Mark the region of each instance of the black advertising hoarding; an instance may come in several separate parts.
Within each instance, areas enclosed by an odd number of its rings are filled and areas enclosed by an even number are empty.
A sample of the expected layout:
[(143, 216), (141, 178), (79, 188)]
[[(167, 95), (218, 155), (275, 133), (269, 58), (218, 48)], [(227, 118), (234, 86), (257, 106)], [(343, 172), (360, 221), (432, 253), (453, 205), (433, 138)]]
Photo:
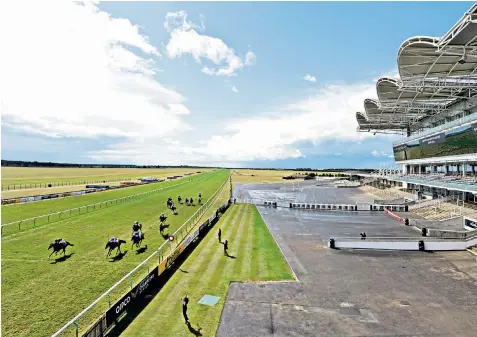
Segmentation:
[(472, 228), (477, 229), (477, 222), (470, 219), (465, 219), (465, 226)]
[(419, 141), (420, 146), (421, 145), (426, 145), (441, 144), (445, 142), (446, 137), (445, 133), (442, 133), (424, 138)]
[(106, 313), (106, 321), (108, 328), (130, 307), (132, 306), (134, 302), (138, 300), (143, 298), (145, 291), (150, 285), (158, 276), (158, 267), (155, 267), (143, 280), (130, 291), (114, 304)]
[(103, 337), (108, 328), (106, 320), (106, 315), (103, 315), (91, 328), (87, 330), (88, 331), (81, 336), (83, 337)]
[(201, 232), (209, 225), (210, 221), (208, 218), (201, 226), (200, 224), (199, 231)]

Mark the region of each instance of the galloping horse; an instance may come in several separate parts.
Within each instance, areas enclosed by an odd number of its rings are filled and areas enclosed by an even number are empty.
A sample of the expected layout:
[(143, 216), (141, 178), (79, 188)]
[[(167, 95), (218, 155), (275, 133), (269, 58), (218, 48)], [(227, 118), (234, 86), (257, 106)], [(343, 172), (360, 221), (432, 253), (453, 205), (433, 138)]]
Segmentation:
[(109, 248), (109, 250), (107, 254), (107, 258), (111, 253), (111, 252), (113, 249), (117, 249), (120, 254), (121, 252), (120, 248), (121, 244), (126, 243), (126, 241), (125, 240), (117, 239), (113, 238), (113, 239), (108, 240), (107, 245), (106, 243), (105, 249)]
[(172, 204), (171, 209), (173, 212), (173, 214), (177, 215), (175, 214), (177, 214), (176, 211), (176, 207), (177, 206), (173, 205)]
[(136, 245), (136, 248), (139, 248), (142, 242), (143, 239), (144, 241), (144, 233), (140, 233), (139, 235), (134, 235), (131, 237), (131, 241), (133, 241), (131, 248), (135, 245)]
[(65, 255), (65, 251), (68, 246), (74, 246), (74, 245), (68, 242), (61, 239), (59, 240), (55, 240), (55, 242), (50, 244), (48, 248), (48, 250), (52, 248), (53, 248), (53, 250), (51, 254), (48, 256), (49, 259), (54, 252), (56, 256), (59, 251), (63, 250), (64, 255)]
[(163, 223), (162, 222), (159, 226), (160, 233), (163, 234), (164, 229), (168, 228), (170, 226)]

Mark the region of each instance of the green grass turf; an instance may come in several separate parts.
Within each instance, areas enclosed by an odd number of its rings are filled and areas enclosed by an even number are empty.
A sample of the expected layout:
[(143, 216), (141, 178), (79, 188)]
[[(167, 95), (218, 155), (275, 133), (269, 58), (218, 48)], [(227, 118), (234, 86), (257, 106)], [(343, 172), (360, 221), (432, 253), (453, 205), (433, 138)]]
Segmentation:
[(36, 167), (1, 167), (2, 185), (3, 188), (10, 184), (28, 184), (72, 182), (81, 184), (85, 181), (121, 180), (126, 178), (133, 179), (150, 176), (157, 177), (164, 177), (174, 175), (182, 175), (186, 173), (194, 173), (198, 171), (203, 172), (209, 172), (213, 169), (207, 168), (202, 169), (190, 168), (162, 168), (156, 169), (134, 168), (56, 168), (50, 167), (46, 168)]
[[(205, 201), (221, 186), (229, 174), (228, 170), (222, 170), (194, 183), (182, 185), (117, 207), (111, 207), (2, 238), (2, 336), (46, 336), (52, 334), (147, 257), (165, 241), (158, 231), (158, 216), (163, 210), (168, 215), (169, 233), (173, 232), (199, 208), (177, 204), (179, 215), (175, 216), (165, 209), (165, 201), (169, 195), (176, 199), (177, 195), (196, 197), (200, 191)], [(68, 247), (67, 254), (74, 253), (71, 257), (62, 262), (50, 264), (47, 259), (49, 252), (46, 247), (57, 237), (62, 237), (73, 243), (75, 247)], [(121, 261), (109, 262), (104, 247), (109, 236), (114, 236), (127, 240), (127, 244), (121, 249), (129, 251)], [(132, 249), (130, 240), (132, 224), (136, 219), (142, 223), (145, 236), (145, 243), (149, 248), (144, 254), (138, 254)], [(107, 309), (107, 300), (104, 300), (79, 322), (85, 327)], [(129, 282), (124, 282), (112, 295), (111, 300), (113, 304), (129, 288)], [(148, 272), (145, 267), (133, 275), (133, 281), (137, 282)], [(150, 267), (157, 265), (157, 260), (153, 257)]]
[[(203, 336), (215, 336), (230, 281), (243, 281), (294, 280), (289, 268), (255, 206), (254, 205), (231, 205), (231, 207), (196, 248), (156, 296), (121, 335), (126, 336), (188, 336), (192, 335), (183, 321), (180, 299), (187, 294), (190, 300), (188, 308), (188, 315), (192, 325), (196, 330), (198, 322)], [(220, 297), (219, 301), (214, 308), (196, 303), (206, 294)], [(218, 228), (222, 228), (222, 240), (228, 239), (229, 243), (229, 254), (237, 258), (233, 259), (223, 255), (223, 245), (219, 244), (217, 236)]]
[(93, 204), (108, 200), (111, 200), (175, 185), (190, 181), (193, 182), (203, 178), (213, 173), (202, 173), (189, 178), (183, 178), (175, 180), (139, 186), (131, 187), (115, 190), (100, 192), (84, 195), (67, 197), (36, 202), (30, 202), (22, 204), (16, 204), (4, 205), (1, 207), (2, 213), (2, 223), (7, 223), (46, 214), (53, 213), (69, 209)]

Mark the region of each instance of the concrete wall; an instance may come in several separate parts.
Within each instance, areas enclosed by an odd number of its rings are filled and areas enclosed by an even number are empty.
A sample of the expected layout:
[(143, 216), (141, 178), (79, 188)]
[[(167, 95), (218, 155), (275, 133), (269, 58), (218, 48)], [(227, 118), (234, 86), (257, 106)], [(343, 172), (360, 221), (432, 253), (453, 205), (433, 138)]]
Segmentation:
[[(364, 240), (348, 241), (350, 240), (340, 241), (339, 238), (335, 238), (335, 248), (343, 248), (366, 249), (393, 250), (419, 250), (418, 247), (419, 238), (416, 238), (415, 241), (380, 241)], [(477, 237), (471, 240), (465, 241), (424, 241), (424, 246), (425, 250), (442, 251), (464, 250), (469, 247), (477, 245)]]
[(427, 232), (427, 236), (430, 237), (451, 238), (460, 238), (465, 239), (471, 233), (473, 232), (469, 231), (458, 231), (444, 230), (432, 229), (428, 229)]

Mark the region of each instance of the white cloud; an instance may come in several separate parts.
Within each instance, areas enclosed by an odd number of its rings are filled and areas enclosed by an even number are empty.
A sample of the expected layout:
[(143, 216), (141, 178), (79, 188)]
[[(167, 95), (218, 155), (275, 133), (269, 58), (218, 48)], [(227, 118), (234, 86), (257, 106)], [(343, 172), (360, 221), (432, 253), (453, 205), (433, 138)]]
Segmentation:
[(333, 155), (340, 156), (343, 154), (341, 153), (336, 153)]
[(254, 52), (249, 51), (249, 52), (246, 53), (245, 60), (245, 64), (246, 66), (250, 66), (255, 65), (256, 61), (256, 56)]
[(384, 152), (386, 151), (380, 151), (374, 150), (370, 153), (375, 157), (386, 157), (393, 158), (393, 156), (388, 153)]
[(304, 80), (311, 82), (316, 82), (316, 77), (313, 76), (309, 74), (307, 74), (304, 76)]
[(232, 91), (233, 91), (237, 93), (239, 92), (237, 88), (234, 86), (232, 87)]
[[(199, 26), (187, 21), (187, 13), (183, 11), (173, 13), (169, 12), (166, 16), (164, 26), (170, 34), (170, 38), (166, 46), (167, 55), (171, 58), (176, 58), (180, 57), (184, 54), (190, 54), (199, 65), (204, 59), (209, 61), (215, 66), (203, 66), (201, 71), (208, 75), (225, 76), (235, 76), (237, 72), (247, 66), (252, 66), (255, 62), (255, 54), (249, 51), (245, 56), (245, 64), (242, 58), (236, 55), (235, 51), (220, 39), (205, 35), (200, 34), (196, 29), (201, 30)], [(203, 21), (201, 27), (205, 29)]]
[[(144, 159), (153, 163), (159, 162), (164, 163), (207, 164), (212, 162), (224, 165), (245, 161), (286, 159), (304, 157), (304, 153), (300, 149), (299, 142), (312, 142), (318, 147), (323, 147), (327, 141), (332, 140), (356, 144), (365, 140), (377, 138), (368, 133), (358, 133), (355, 112), (363, 109), (364, 98), (376, 96), (375, 83), (371, 81), (364, 83), (346, 84), (346, 83), (331, 85), (318, 90), (310, 97), (277, 109), (270, 113), (244, 119), (231, 119), (224, 125), (217, 126), (218, 133), (195, 144), (181, 142), (181, 146), (173, 148), (159, 145), (146, 149), (142, 148), (140, 144), (127, 144), (108, 153), (101, 152), (95, 154), (102, 157), (122, 158), (129, 156), (138, 160)], [(362, 143), (358, 148), (364, 154), (369, 153)], [(342, 153), (334, 147), (330, 154)]]
[(154, 58), (160, 56), (157, 50), (140, 31), (138, 27), (126, 19), (116, 19), (99, 10), (94, 3), (81, 4), (68, 1), (29, 2), (27, 11), (22, 2), (0, 2), (0, 38), (2, 49), (0, 60), (0, 101), (2, 101), (2, 122), (26, 132), (57, 137), (71, 136), (76, 137), (96, 137), (100, 136), (140, 138), (174, 135), (191, 128), (183, 121), (183, 116), (190, 113), (181, 94), (162, 85), (152, 76), (156, 74)]

